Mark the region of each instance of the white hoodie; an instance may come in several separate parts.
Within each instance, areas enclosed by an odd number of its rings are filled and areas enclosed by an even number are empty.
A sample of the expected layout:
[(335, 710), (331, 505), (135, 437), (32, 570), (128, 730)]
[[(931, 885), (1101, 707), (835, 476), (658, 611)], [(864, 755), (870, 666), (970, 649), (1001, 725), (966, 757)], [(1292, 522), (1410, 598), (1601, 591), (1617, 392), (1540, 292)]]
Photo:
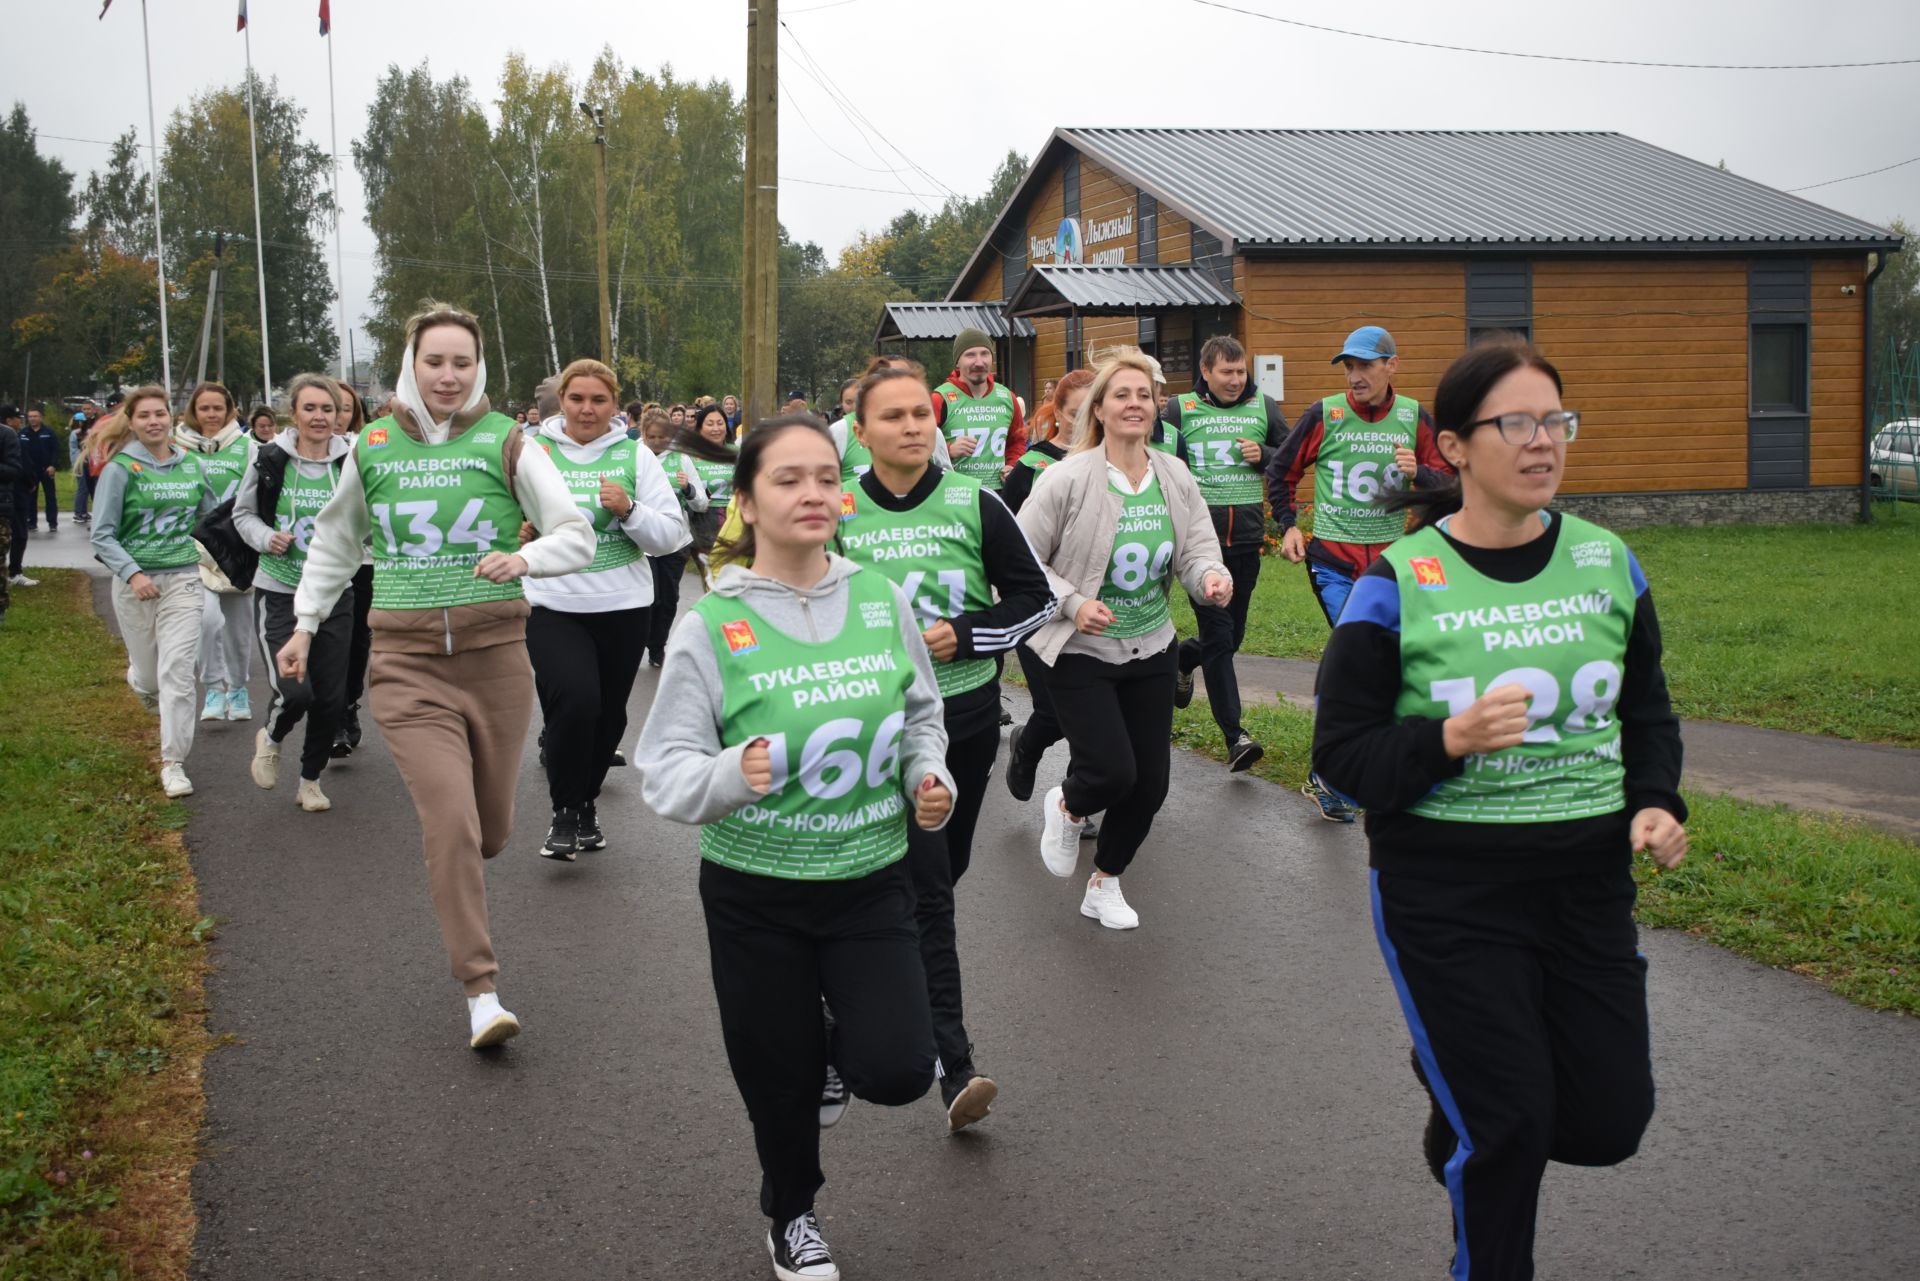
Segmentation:
[[(613, 462), (623, 450), (633, 457), (637, 482), (632, 509), (618, 527), (648, 556), (666, 555), (686, 547), (692, 537), (676, 496), (657, 458), (641, 442), (630, 440), (622, 431), (610, 430), (583, 446), (567, 435), (561, 418), (546, 421), (528, 450), (547, 447), (575, 463)], [(644, 557), (624, 566), (597, 571), (584, 570), (544, 579), (527, 578), (523, 584), (530, 604), (559, 612), (593, 613), (642, 608), (651, 605), (654, 599), (652, 567)]]

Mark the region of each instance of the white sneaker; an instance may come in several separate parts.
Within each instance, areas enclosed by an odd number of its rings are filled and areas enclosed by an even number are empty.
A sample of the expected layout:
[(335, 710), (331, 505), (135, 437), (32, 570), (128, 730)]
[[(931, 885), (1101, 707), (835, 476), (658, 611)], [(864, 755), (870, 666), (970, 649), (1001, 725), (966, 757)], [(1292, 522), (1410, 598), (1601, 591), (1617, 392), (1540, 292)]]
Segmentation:
[(1066, 878), (1073, 875), (1078, 863), (1080, 823), (1069, 819), (1064, 808), (1063, 789), (1056, 786), (1047, 792), (1044, 802), (1044, 826), (1040, 844), (1041, 857), (1048, 871), (1057, 877)]
[(39, 580), (31, 578), (22, 573), (14, 575), (9, 580), (11, 586), (20, 587), (31, 587), (39, 585)]
[(322, 790), (318, 780), (307, 780), (303, 778), (298, 787), (296, 799), (301, 809), (306, 812), (313, 813), (331, 810), (331, 801)]
[(517, 1035), (521, 1029), (516, 1016), (502, 1007), (496, 993), (489, 992), (481, 995), (468, 997), (471, 1036), (470, 1047), (477, 1049), (499, 1044)]
[(160, 781), (165, 795), (170, 798), (179, 798), (192, 795), (194, 790), (193, 786), (184, 770), (183, 765), (177, 762), (163, 762), (160, 774)]
[(207, 689), (199, 719), (203, 722), (224, 721), (227, 715), (227, 695), (224, 689), (215, 687)]
[(157, 693), (141, 690), (136, 687), (133, 691), (138, 701), (146, 712), (157, 715), (159, 711), (159, 698)]
[(271, 740), (268, 729), (263, 727), (256, 734), (255, 750), (250, 769), (252, 779), (261, 789), (270, 790), (276, 787), (280, 757), (280, 745)]
[(1099, 920), (1103, 926), (1113, 929), (1133, 929), (1139, 926), (1139, 917), (1124, 899), (1120, 885), (1120, 878), (1113, 876), (1103, 877), (1096, 873), (1089, 881), (1081, 908), (1082, 915)]

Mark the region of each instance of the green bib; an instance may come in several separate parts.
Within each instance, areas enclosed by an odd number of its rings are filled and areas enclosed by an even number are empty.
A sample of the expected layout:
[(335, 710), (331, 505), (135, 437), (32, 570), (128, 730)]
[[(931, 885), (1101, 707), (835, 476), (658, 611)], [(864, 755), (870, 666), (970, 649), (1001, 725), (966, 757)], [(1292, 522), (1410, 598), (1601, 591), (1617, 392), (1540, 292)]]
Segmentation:
[(143, 571), (171, 570), (196, 565), (200, 556), (192, 535), (206, 481), (200, 456), (181, 450), (178, 463), (164, 470), (135, 459), (123, 451), (114, 455), (110, 464), (122, 467), (128, 474), (117, 540)]
[(710, 461), (693, 456), (689, 461), (705, 487), (709, 498), (709, 510), (725, 507), (730, 502), (732, 481), (735, 467), (732, 463)]
[(768, 739), (774, 777), (770, 793), (700, 830), (701, 856), (737, 871), (796, 880), (842, 880), (864, 876), (898, 860), (906, 851), (908, 815), (899, 761), (906, 695), (914, 670), (902, 640), (892, 586), (884, 575), (857, 569), (849, 579), (846, 623), (833, 642), (808, 643), (782, 633), (738, 599), (708, 594), (692, 607), (706, 625), (723, 682), (722, 742), (729, 747), (761, 737)]
[(1150, 633), (1170, 623), (1167, 582), (1174, 551), (1174, 527), (1156, 475), (1139, 496), (1131, 495), (1109, 482), (1123, 500), (1108, 569), (1097, 597), (1114, 613), (1114, 622), (1102, 633), (1109, 638), (1130, 639)]
[(1380, 510), (1377, 502), (1385, 494), (1405, 487), (1408, 481), (1395, 462), (1396, 447), (1414, 448), (1419, 416), (1418, 401), (1398, 395), (1394, 406), (1377, 424), (1361, 420), (1344, 393), (1322, 401), (1323, 436), (1314, 468), (1313, 536), (1319, 539), (1375, 546), (1392, 542), (1405, 532), (1405, 514)]
[(692, 461), (686, 456), (674, 451), (670, 450), (659, 455), (654, 456), (674, 493), (683, 512), (688, 511), (688, 495), (683, 493), (679, 475), (683, 472), (691, 476), (696, 474)]
[(308, 477), (302, 474), (297, 457), (287, 463), (273, 519), (273, 529), (292, 534), (292, 540), (283, 554), (262, 553), (258, 569), (276, 581), (290, 587), (298, 586), (310, 548), (317, 516), (333, 495), (338, 476), (336, 468), (330, 464), (320, 477)]
[(858, 438), (855, 430), (857, 423), (855, 418), (849, 416), (843, 420), (846, 446), (841, 458), (841, 477), (843, 486), (851, 491), (859, 477), (871, 469), (872, 459), (870, 451)]
[(952, 469), (979, 482), (982, 486), (996, 491), (1002, 488), (1001, 468), (1004, 464), (1016, 406), (1011, 390), (996, 382), (984, 397), (975, 398), (962, 386), (947, 381), (934, 390), (946, 403), (942, 429), (950, 450), (953, 442), (963, 436), (973, 437), (980, 445), (972, 456), (952, 459)]
[(224, 447), (209, 451), (195, 451), (206, 479), (206, 483), (217, 502), (224, 502), (235, 495), (244, 474), (253, 438), (246, 432), (242, 432)]
[(1626, 806), (1619, 722), (1612, 714), (1622, 688), (1624, 658), (1636, 603), (1629, 552), (1617, 535), (1575, 517), (1556, 515), (1562, 523), (1552, 561), (1527, 583), (1507, 584), (1478, 574), (1431, 526), (1401, 539), (1383, 553), (1397, 575), (1401, 617), (1401, 687), (1394, 712), (1399, 723), (1415, 716), (1438, 720), (1465, 712), (1479, 696), (1502, 685), (1519, 684), (1532, 694), (1525, 741), (1510, 749), (1468, 757), (1461, 775), (1444, 780), (1410, 809), (1413, 814), (1446, 821), (1510, 823), (1556, 822), (1616, 812)]
[(1214, 406), (1194, 392), (1179, 396), (1180, 432), (1186, 447), (1186, 461), (1207, 504), (1211, 507), (1257, 505), (1265, 500), (1264, 476), (1259, 465), (1245, 462), (1239, 440), (1248, 439), (1262, 444), (1268, 437), (1265, 397), (1258, 395), (1243, 404), (1225, 408)]
[[(954, 472), (945, 472), (940, 483), (914, 510), (891, 511), (873, 502), (864, 490), (855, 487), (844, 498), (841, 540), (845, 556), (877, 570), (896, 583), (911, 602), (922, 631), (942, 619), (989, 608), (994, 603), (983, 561), (979, 484)], [(942, 697), (950, 697), (979, 688), (997, 679), (997, 666), (991, 659), (974, 658), (933, 664)]]
[(525, 517), (506, 480), (502, 451), (510, 433), (521, 429), (507, 416), (491, 412), (458, 437), (436, 446), (416, 441), (390, 417), (368, 425), (356, 443), (356, 460), (373, 524), (372, 549), (375, 572), (372, 606), (383, 610), (445, 608), (524, 597), (519, 580), (499, 585), (474, 575), (475, 566), (490, 552), (517, 553), (519, 528)]
[(1035, 448), (1029, 448), (1021, 456), (1017, 462), (1037, 472), (1042, 472), (1059, 460)]
[(631, 501), (637, 493), (638, 452), (646, 447), (633, 442), (613, 445), (592, 462), (576, 462), (566, 457), (565, 449), (555, 448), (552, 441), (544, 438), (537, 442), (554, 464), (578, 506), (585, 510), (595, 531), (596, 547), (594, 558), (582, 573), (592, 573), (630, 565), (640, 558), (641, 552), (610, 511), (600, 504), (599, 494), (602, 479), (612, 479), (623, 488)]

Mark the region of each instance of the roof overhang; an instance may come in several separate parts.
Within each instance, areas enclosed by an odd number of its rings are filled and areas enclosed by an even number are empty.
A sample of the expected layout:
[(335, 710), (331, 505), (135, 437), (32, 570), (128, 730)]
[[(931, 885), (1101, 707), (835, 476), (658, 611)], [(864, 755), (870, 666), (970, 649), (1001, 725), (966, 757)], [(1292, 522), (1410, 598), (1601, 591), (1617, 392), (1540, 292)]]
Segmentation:
[(967, 328), (979, 328), (995, 339), (1010, 337), (1029, 338), (1035, 335), (1033, 324), (1024, 320), (1009, 320), (999, 303), (896, 302), (886, 304), (876, 335), (876, 345), (892, 342), (952, 340)]
[(1248, 258), (1324, 257), (1341, 254), (1364, 255), (1438, 254), (1456, 257), (1477, 255), (1582, 256), (1693, 254), (1781, 255), (1802, 256), (1806, 255), (1901, 251), (1903, 240), (1893, 239), (1814, 241), (1695, 240), (1681, 241), (1630, 240), (1496, 241), (1476, 240), (1392, 241), (1236, 242), (1235, 249)]
[(1223, 308), (1237, 306), (1238, 300), (1202, 269), (1189, 265), (1039, 265), (1030, 268), (1006, 303), (1007, 315), (1017, 317), (1060, 314), (1107, 315), (1186, 308)]

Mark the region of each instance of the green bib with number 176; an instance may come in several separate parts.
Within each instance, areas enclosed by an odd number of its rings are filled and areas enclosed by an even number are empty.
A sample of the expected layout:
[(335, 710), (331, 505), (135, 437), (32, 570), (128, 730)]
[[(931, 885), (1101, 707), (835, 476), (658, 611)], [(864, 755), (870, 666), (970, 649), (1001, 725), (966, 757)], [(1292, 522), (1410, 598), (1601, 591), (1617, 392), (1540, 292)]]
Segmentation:
[(1381, 510), (1379, 500), (1387, 493), (1405, 487), (1406, 479), (1394, 459), (1397, 447), (1414, 448), (1419, 420), (1418, 402), (1407, 396), (1397, 396), (1394, 405), (1378, 423), (1362, 420), (1344, 393), (1322, 401), (1323, 435), (1314, 468), (1313, 536), (1318, 539), (1365, 545), (1380, 545), (1392, 542), (1406, 531), (1405, 513)]
[(952, 458), (952, 469), (977, 481), (985, 487), (996, 491), (1002, 488), (1001, 468), (1004, 464), (1016, 408), (1012, 392), (1004, 384), (994, 383), (984, 396), (976, 398), (963, 386), (947, 381), (934, 390), (945, 402), (943, 432), (950, 450), (954, 442), (961, 437), (971, 437), (979, 446), (971, 456)]
[(373, 524), (372, 549), (375, 571), (372, 606), (384, 610), (443, 608), (523, 598), (519, 580), (499, 585), (474, 575), (476, 566), (489, 552), (516, 553), (524, 515), (508, 484), (502, 452), (508, 432), (520, 430), (505, 414), (489, 413), (459, 436), (437, 446), (416, 441), (390, 417), (370, 424), (356, 443), (356, 461)]
[(1505, 823), (1555, 822), (1612, 813), (1625, 807), (1620, 726), (1612, 711), (1621, 694), (1626, 647), (1637, 601), (1629, 551), (1615, 534), (1561, 513), (1556, 546), (1548, 566), (1526, 583), (1506, 583), (1480, 575), (1432, 526), (1401, 539), (1382, 553), (1396, 573), (1400, 606), (1401, 689), (1395, 705), (1396, 721), (1464, 714), (1485, 692), (1514, 683), (1529, 691), (1528, 727), (1519, 746), (1466, 758), (1461, 774), (1444, 780), (1410, 809), (1423, 817), (1449, 821)]

